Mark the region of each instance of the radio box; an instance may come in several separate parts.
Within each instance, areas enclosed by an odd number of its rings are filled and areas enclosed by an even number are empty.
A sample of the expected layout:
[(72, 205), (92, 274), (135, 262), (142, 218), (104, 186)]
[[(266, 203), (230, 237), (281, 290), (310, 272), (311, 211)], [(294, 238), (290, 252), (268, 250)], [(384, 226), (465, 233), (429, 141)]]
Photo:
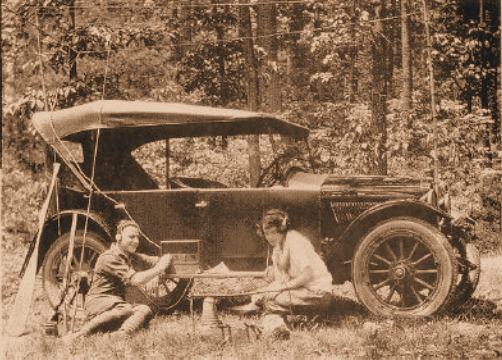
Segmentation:
[(201, 241), (194, 239), (185, 239), (181, 240), (169, 240), (161, 241), (162, 250), (162, 254), (170, 254), (172, 257), (172, 264), (176, 274), (198, 274), (200, 271), (200, 265)]

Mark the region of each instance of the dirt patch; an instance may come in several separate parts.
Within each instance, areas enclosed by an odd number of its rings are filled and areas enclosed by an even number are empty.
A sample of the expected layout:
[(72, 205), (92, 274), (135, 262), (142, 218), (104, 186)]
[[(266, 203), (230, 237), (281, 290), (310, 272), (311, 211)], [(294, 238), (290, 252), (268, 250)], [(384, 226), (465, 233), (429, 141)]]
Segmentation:
[(484, 300), (489, 300), (495, 303), (499, 311), (502, 311), (502, 256), (487, 256), (481, 258), (481, 269), (479, 285), (473, 295), (474, 298), (478, 298)]

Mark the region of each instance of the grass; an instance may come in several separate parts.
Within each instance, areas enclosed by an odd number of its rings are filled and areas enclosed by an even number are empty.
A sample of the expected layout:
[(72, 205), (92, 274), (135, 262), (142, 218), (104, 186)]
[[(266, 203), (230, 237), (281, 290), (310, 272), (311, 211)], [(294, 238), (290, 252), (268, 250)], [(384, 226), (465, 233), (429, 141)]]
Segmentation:
[[(477, 359), (492, 358), (502, 353), (502, 317), (496, 305), (502, 300), (502, 258), (498, 256), (482, 257), (482, 270), (480, 283), (469, 306), (464, 306), (455, 316), (416, 320), (404, 319), (379, 319), (365, 313), (356, 301), (350, 283), (334, 288), (339, 296), (331, 312), (314, 317), (296, 316), (289, 319), (293, 327), (291, 338), (287, 340), (276, 340), (269, 338), (255, 339), (247, 335), (244, 323), (260, 324), (260, 317), (241, 317), (228, 313), (224, 306), (220, 306), (218, 314), (222, 322), (232, 329), (231, 339), (224, 337), (219, 329), (207, 329), (200, 326), (199, 321), (201, 304), (196, 305), (194, 321), (188, 311), (183, 309), (169, 315), (157, 315), (147, 328), (127, 338), (114, 338), (108, 335), (96, 334), (67, 346), (58, 338), (46, 335), (40, 329), (40, 324), (47, 320), (48, 307), (41, 295), (41, 289), (37, 288), (37, 299), (31, 314), (30, 334), (16, 339), (4, 337), (2, 354), (5, 359), (221, 359), (378, 359), (386, 357), (405, 359), (434, 358), (464, 359)], [(11, 304), (4, 301), (4, 325)]]
[(367, 319), (344, 318), (337, 326), (320, 326), (315, 329), (306, 329), (294, 330), (290, 339), (286, 341), (276, 341), (269, 339), (250, 340), (239, 326), (239, 319), (222, 315), (223, 321), (233, 326), (232, 340), (226, 342), (217, 329), (206, 334), (195, 325), (195, 332), (188, 315), (178, 318), (159, 316), (153, 321), (149, 328), (141, 331), (129, 338), (116, 339), (98, 334), (78, 341), (70, 346), (66, 346), (59, 339), (45, 336), (39, 333), (31, 335), (22, 342), (18, 340), (17, 345), (10, 344), (4, 352), (6, 359), (30, 358), (37, 359), (246, 359), (330, 359), (377, 358), (395, 356), (402, 358), (416, 359), (421, 357), (446, 358), (458, 359), (463, 358), (480, 358), (496, 355), (501, 348), (502, 331), (499, 320), (485, 320), (481, 322), (465, 322), (452, 319), (428, 320), (410, 322), (388, 320), (377, 323)]
[[(227, 313), (222, 303), (219, 312), (222, 322), (232, 328), (232, 339), (227, 341), (218, 330), (206, 331), (199, 327), (200, 305), (196, 308), (195, 323), (186, 309), (170, 315), (157, 315), (149, 327), (126, 339), (117, 339), (99, 334), (78, 341), (71, 346), (67, 346), (55, 337), (44, 335), (40, 326), (46, 322), (51, 312), (39, 286), (36, 291), (35, 302), (30, 312), (29, 334), (19, 338), (2, 337), (1, 358), (10, 359), (185, 359), (379, 359), (386, 357), (404, 359), (434, 358), (467, 359), (483, 359), (498, 356), (502, 351), (502, 320), (498, 304), (502, 304), (502, 257), (499, 250), (501, 241), (500, 235), (483, 228), (478, 231), (487, 247), (493, 255), (483, 257), (480, 283), (471, 302), (459, 308), (457, 313), (448, 317), (417, 320), (387, 319), (377, 319), (365, 313), (357, 302), (350, 284), (336, 287), (335, 292), (339, 297), (330, 313), (313, 318), (298, 317), (291, 320), (294, 327), (290, 340), (281, 341), (265, 338), (254, 340), (247, 337), (243, 321), (259, 324), (260, 318), (243, 318)], [(17, 184), (14, 193), (33, 200), (28, 212), (23, 198), (10, 198), (4, 212), (1, 250), (2, 278), (2, 329), (5, 329), (20, 281), (18, 274), (26, 252), (32, 225), (36, 222), (36, 210), (41, 199), (29, 195), (41, 180), (33, 178), (26, 187), (26, 179), (13, 172), (7, 174), (12, 183)], [(233, 282), (227, 280), (219, 282), (229, 286), (236, 286)], [(8, 188), (3, 195), (10, 195)]]

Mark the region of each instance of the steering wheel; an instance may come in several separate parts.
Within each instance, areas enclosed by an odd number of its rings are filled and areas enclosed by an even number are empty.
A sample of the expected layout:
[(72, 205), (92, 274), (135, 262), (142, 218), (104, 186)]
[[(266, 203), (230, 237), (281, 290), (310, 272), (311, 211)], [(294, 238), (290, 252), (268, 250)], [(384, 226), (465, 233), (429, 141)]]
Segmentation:
[(282, 154), (276, 157), (269, 166), (264, 169), (258, 181), (257, 187), (271, 187), (279, 183), (285, 186), (288, 178), (291, 176), (291, 172), (289, 170), (295, 169), (302, 170), (302, 167), (294, 164), (295, 161), (299, 162), (303, 162), (308, 161), (297, 156), (297, 154), (285, 153), (287, 154)]
[(280, 174), (279, 167), (279, 159), (283, 156), (279, 156), (266, 168), (262, 172), (257, 184), (257, 187), (271, 187), (278, 182), (282, 182), (282, 178)]

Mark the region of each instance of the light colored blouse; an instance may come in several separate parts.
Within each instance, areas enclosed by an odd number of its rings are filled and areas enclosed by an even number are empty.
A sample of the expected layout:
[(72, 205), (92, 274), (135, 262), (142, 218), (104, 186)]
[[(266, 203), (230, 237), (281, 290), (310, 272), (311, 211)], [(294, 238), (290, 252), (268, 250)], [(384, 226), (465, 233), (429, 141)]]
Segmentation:
[(332, 286), (332, 277), (323, 261), (317, 253), (311, 243), (307, 238), (297, 231), (292, 230), (287, 232), (285, 240), (282, 247), (276, 246), (273, 251), (272, 258), (274, 270), (274, 275), (275, 281), (285, 283), (292, 279), (299, 277), (305, 270), (308, 265), (313, 269), (313, 275), (309, 283), (302, 285), (306, 288), (313, 291), (320, 291), (331, 292)]

